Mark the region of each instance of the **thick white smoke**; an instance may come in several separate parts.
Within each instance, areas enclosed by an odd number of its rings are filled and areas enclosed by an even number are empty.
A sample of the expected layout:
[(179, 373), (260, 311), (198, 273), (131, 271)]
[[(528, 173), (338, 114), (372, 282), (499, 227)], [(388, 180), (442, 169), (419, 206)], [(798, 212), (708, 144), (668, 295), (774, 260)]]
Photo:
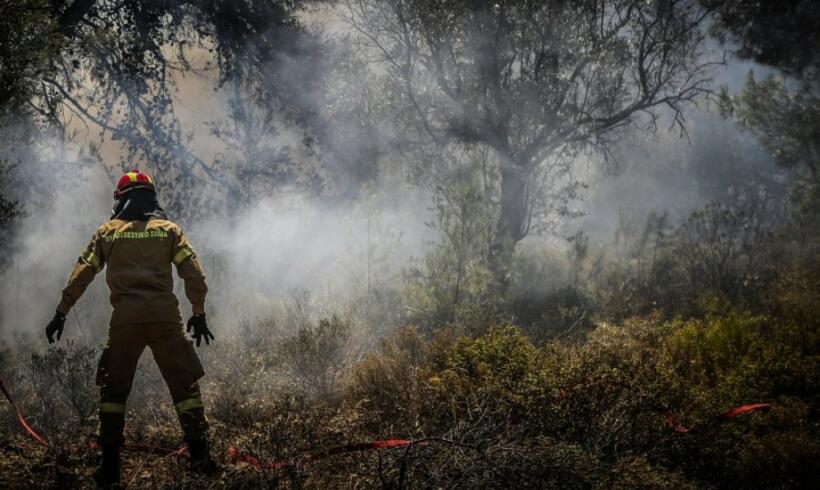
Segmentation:
[(189, 234), (203, 259), (211, 289), (208, 308), (214, 310), (223, 321), (232, 323), (240, 319), (262, 314), (270, 302), (286, 299), (297, 291), (304, 291), (321, 298), (328, 310), (339, 308), (352, 299), (366, 295), (369, 289), (399, 286), (402, 269), (411, 258), (421, 256), (433, 240), (432, 231), (426, 226), (428, 197), (424, 193), (406, 187), (403, 194), (395, 189), (385, 194), (377, 191), (364, 202), (335, 207), (323, 202), (297, 197), (262, 200), (238, 216), (207, 219), (193, 226)]
[[(337, 207), (295, 195), (274, 199), (264, 199), (233, 216), (209, 216), (195, 223), (179, 223), (193, 242), (205, 267), (210, 290), (207, 308), (222, 325), (233, 327), (240, 320), (265, 315), (269, 304), (286, 300), (296, 291), (307, 291), (315, 297), (322, 297), (329, 311), (354, 297), (367, 294), (369, 288), (397, 287), (403, 268), (411, 258), (421, 256), (435, 237), (427, 225), (429, 196), (406, 186), (386, 193), (374, 190), (365, 201)], [(39, 335), (53, 313), (71, 268), (97, 227), (105, 221), (110, 211), (112, 184), (103, 172), (88, 170), (78, 174), (78, 185), (55, 190), (48, 212), (34, 213), (21, 220), (12, 247), (13, 255), (0, 283), (0, 331), (5, 338), (17, 334)], [(85, 341), (102, 341), (110, 311), (102, 272), (69, 316), (68, 336)], [(184, 316), (190, 311), (178, 278), (177, 290)]]
[[(106, 220), (110, 210), (111, 187), (106, 174), (99, 168), (81, 167), (61, 161), (49, 160), (28, 170), (27, 177), (47, 182), (43, 195), (38, 197), (46, 202), (45, 206), (24, 208), (25, 214), (19, 221), (10, 248), (12, 252), (7, 268), (0, 277), (0, 333), (4, 339), (13, 334), (40, 334), (46, 323), (53, 315), (60, 298), (60, 292), (76, 260), (99, 225)], [(71, 316), (69, 325), (79, 325), (81, 337), (94, 337), (97, 330), (88, 330), (99, 317), (98, 308), (106, 303), (104, 285), (100, 282), (91, 288)]]

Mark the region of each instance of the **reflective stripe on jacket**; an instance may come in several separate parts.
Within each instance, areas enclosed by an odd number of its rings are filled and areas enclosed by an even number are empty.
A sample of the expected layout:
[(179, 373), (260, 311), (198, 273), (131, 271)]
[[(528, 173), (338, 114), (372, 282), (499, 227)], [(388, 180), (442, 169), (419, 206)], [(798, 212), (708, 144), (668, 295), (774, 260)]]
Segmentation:
[(177, 299), (173, 292), (172, 263), (176, 266), (179, 277), (183, 279), (187, 298), (191, 302), (194, 313), (204, 313), (204, 304), (207, 288), (200, 263), (190, 243), (176, 224), (167, 220), (154, 219), (147, 221), (126, 221), (114, 219), (99, 227), (85, 251), (80, 255), (62, 295), (62, 300), (56, 309), (65, 315), (84, 292), (97, 273), (106, 268), (106, 281), (110, 289), (110, 301), (114, 309), (110, 325), (153, 322), (182, 322)]

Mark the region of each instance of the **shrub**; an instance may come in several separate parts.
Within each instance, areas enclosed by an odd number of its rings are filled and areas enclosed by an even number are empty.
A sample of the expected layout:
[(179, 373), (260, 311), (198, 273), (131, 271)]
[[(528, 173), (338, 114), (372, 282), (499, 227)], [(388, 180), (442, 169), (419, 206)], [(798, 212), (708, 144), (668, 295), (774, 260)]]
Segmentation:
[[(422, 405), (424, 401), (425, 373), (431, 372), (430, 363), (434, 356), (435, 346), (423, 338), (416, 328), (406, 327), (398, 330), (395, 334), (381, 342), (380, 352), (368, 354), (364, 360), (353, 367), (348, 396), (362, 415), (362, 424), (370, 431), (414, 431), (421, 426)], [(429, 383), (435, 384), (441, 381), (436, 378)]]
[(347, 347), (350, 331), (350, 325), (334, 315), (329, 319), (323, 319), (314, 325), (306, 324), (301, 326), (294, 335), (285, 339), (281, 345), (281, 352), (282, 358), (287, 364), (291, 375), (300, 383), (300, 387), (307, 393), (318, 395), (327, 395), (339, 389), (338, 382), (346, 359)]
[(95, 385), (95, 373), (97, 365), (98, 349), (79, 345), (69, 340), (64, 344), (41, 351), (32, 352), (26, 364), (25, 375), (32, 389), (31, 397), (26, 405), (31, 411), (31, 416), (52, 438), (74, 436), (86, 429), (96, 421), (94, 417), (98, 404), (97, 389)]

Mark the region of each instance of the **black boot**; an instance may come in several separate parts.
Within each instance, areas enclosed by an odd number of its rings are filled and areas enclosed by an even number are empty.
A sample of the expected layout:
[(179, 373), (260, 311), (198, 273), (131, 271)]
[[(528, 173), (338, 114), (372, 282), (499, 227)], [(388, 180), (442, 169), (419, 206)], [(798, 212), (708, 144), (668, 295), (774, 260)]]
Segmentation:
[(217, 473), (219, 469), (215, 461), (212, 460), (210, 454), (210, 450), (208, 441), (204, 439), (192, 440), (188, 441), (188, 447), (191, 460), (191, 470), (195, 472), (207, 475), (213, 475)]
[(102, 455), (99, 464), (95, 470), (94, 478), (99, 488), (111, 489), (120, 488), (120, 447), (115, 445), (106, 445), (102, 447)]

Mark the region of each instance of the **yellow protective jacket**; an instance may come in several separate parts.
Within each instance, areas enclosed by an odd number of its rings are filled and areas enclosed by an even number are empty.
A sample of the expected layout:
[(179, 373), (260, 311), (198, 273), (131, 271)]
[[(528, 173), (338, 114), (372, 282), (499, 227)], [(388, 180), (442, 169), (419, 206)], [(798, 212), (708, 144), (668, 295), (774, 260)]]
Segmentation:
[(79, 258), (62, 293), (62, 299), (56, 310), (66, 315), (86, 289), (97, 273), (106, 267), (106, 281), (110, 290), (110, 300), (113, 310), (110, 326), (137, 323), (182, 322), (177, 299), (173, 292), (172, 263), (176, 266), (178, 274), (184, 281), (185, 291), (194, 313), (204, 313), (204, 304), (207, 288), (202, 268), (190, 243), (176, 224), (168, 220), (154, 219), (147, 221), (126, 221), (114, 219), (99, 227), (88, 246)]

